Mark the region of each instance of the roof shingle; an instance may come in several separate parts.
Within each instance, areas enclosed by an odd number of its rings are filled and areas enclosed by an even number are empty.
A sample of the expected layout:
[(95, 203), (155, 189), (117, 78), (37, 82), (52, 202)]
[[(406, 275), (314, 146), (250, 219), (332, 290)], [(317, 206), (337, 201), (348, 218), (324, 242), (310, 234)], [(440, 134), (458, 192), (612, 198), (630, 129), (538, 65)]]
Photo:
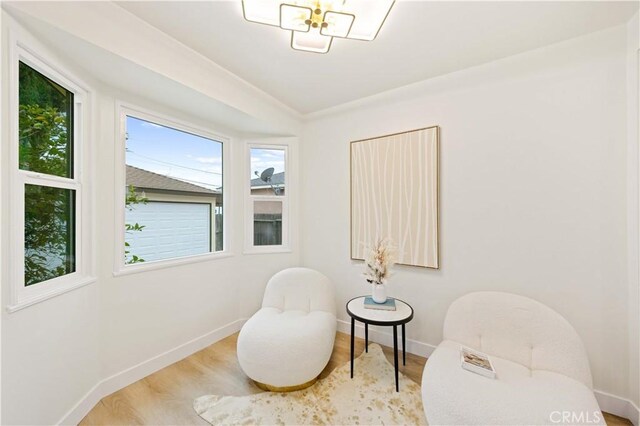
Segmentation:
[(189, 193), (208, 194), (219, 194), (219, 192), (197, 185), (159, 174), (132, 166), (126, 164), (126, 184), (140, 189), (169, 191)]
[[(271, 182), (274, 186), (280, 185), (284, 186), (285, 180), (285, 172), (280, 172), (272, 175)], [(251, 180), (251, 187), (268, 186), (269, 186), (269, 183), (265, 182), (259, 178), (255, 178)]]

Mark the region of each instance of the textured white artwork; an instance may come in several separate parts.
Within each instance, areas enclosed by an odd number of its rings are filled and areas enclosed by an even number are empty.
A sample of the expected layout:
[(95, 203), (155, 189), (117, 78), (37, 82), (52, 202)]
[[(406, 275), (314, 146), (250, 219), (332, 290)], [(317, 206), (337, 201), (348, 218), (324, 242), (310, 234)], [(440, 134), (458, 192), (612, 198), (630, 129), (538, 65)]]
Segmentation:
[(439, 268), (438, 238), (439, 128), (435, 126), (408, 132), (351, 142), (351, 258), (363, 260), (368, 249), (379, 238), (389, 239), (396, 251), (396, 263), (431, 268)]

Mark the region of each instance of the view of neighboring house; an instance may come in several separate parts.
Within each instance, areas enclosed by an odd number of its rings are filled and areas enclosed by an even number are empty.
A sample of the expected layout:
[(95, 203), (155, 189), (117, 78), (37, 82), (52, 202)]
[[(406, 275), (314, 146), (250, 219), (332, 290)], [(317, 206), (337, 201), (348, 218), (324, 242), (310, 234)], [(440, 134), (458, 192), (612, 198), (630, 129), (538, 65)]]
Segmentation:
[(251, 195), (274, 195), (275, 191), (277, 191), (277, 195), (285, 195), (285, 172), (280, 172), (272, 174), (270, 182), (266, 182), (258, 177), (251, 180)]
[[(127, 187), (132, 186), (137, 194), (147, 201), (130, 205), (125, 211), (125, 223), (132, 225), (137, 224), (142, 227), (142, 231), (126, 231), (125, 240), (128, 244), (127, 262), (135, 256), (145, 262), (207, 253), (222, 250), (223, 246), (222, 223), (222, 192), (204, 187), (133, 166), (126, 165), (126, 179)], [(282, 202), (275, 200), (263, 200), (255, 203), (254, 212), (254, 241), (256, 245), (279, 245), (282, 240)], [(251, 180), (251, 194), (257, 196), (285, 195), (285, 172), (274, 173), (269, 183), (257, 178)]]
[(127, 187), (133, 186), (137, 194), (142, 196), (148, 201), (131, 205), (125, 211), (125, 223), (143, 225), (142, 231), (127, 231), (124, 239), (128, 244), (129, 258), (134, 255), (145, 261), (150, 261), (201, 254), (222, 249), (222, 193), (193, 184), (135, 167), (126, 165), (126, 179)]
[[(253, 232), (255, 245), (278, 245), (282, 243), (282, 201), (273, 201), (263, 200), (258, 202), (254, 203), (254, 223)], [(259, 177), (251, 180), (250, 184), (251, 188), (251, 195), (256, 196), (272, 196), (274, 195), (285, 196), (285, 172), (279, 172), (272, 175), (269, 182), (266, 182)]]

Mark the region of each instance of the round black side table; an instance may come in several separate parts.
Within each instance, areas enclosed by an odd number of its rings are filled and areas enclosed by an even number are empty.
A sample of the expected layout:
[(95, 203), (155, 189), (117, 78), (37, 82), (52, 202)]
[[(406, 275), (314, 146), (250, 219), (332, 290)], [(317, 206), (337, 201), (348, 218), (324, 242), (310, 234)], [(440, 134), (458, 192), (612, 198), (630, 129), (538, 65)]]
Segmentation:
[(406, 349), (405, 326), (413, 317), (413, 308), (405, 302), (395, 298), (396, 307), (395, 311), (372, 309), (368, 309), (364, 307), (364, 300), (366, 296), (360, 296), (350, 300), (346, 305), (347, 312), (351, 318), (351, 330), (350, 353), (351, 378), (353, 378), (354, 370), (354, 354), (355, 322), (356, 320), (365, 324), (365, 351), (368, 352), (368, 325), (393, 326), (394, 356), (395, 377), (396, 391), (399, 392), (399, 388), (397, 326), (402, 325), (402, 337), (403, 365), (406, 365)]

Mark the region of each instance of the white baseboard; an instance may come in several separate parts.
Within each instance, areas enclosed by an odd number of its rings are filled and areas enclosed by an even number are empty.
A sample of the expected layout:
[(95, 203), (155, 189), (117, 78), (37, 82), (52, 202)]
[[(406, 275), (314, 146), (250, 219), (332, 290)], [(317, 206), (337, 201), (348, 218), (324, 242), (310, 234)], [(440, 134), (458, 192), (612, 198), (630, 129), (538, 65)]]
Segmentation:
[[(239, 319), (212, 331), (114, 375), (103, 380), (97, 384), (72, 408), (61, 419), (57, 424), (72, 425), (77, 425), (100, 400), (114, 392), (127, 386), (208, 346), (240, 330), (246, 319)], [(601, 391), (595, 390), (594, 393), (602, 411), (629, 419), (636, 426), (640, 426), (640, 409), (630, 400)], [(387, 331), (388, 327), (369, 326), (369, 341), (393, 347), (393, 337), (391, 332)], [(407, 352), (424, 357), (429, 357), (436, 347), (430, 344), (407, 338), (406, 343)], [(346, 334), (350, 334), (350, 323), (343, 320), (337, 320), (337, 330)], [(364, 325), (357, 323), (356, 328), (356, 336), (364, 339)]]
[[(640, 412), (637, 406), (631, 401), (624, 398), (601, 391), (595, 390), (594, 393), (602, 411), (629, 419), (636, 426), (640, 426), (639, 422)], [(388, 346), (393, 346), (393, 337), (389, 327), (381, 327), (369, 326), (369, 341), (374, 342)], [(430, 344), (411, 339), (407, 339), (407, 352), (424, 357), (429, 357), (436, 347)], [(350, 335), (350, 322), (342, 320), (338, 320), (338, 331), (345, 333)], [(360, 323), (356, 322), (356, 336), (364, 339), (364, 326)]]
[(635, 426), (639, 426), (640, 418), (640, 410), (632, 401), (603, 391), (593, 390), (601, 410), (630, 420)]
[(103, 380), (97, 384), (71, 409), (61, 419), (57, 424), (70, 425), (77, 425), (101, 399), (159, 370), (185, 358), (190, 355), (240, 330), (246, 319), (239, 319), (158, 355)]
[[(393, 342), (392, 327), (387, 327), (369, 326), (369, 341), (381, 344), (386, 346), (393, 347)], [(425, 357), (429, 357), (435, 349), (435, 346), (411, 339), (406, 339), (406, 352)], [(350, 322), (338, 319), (337, 330), (350, 335)], [(360, 323), (356, 322), (356, 336), (364, 339), (364, 325)], [(399, 328), (398, 333), (398, 346), (401, 350), (401, 332)]]

